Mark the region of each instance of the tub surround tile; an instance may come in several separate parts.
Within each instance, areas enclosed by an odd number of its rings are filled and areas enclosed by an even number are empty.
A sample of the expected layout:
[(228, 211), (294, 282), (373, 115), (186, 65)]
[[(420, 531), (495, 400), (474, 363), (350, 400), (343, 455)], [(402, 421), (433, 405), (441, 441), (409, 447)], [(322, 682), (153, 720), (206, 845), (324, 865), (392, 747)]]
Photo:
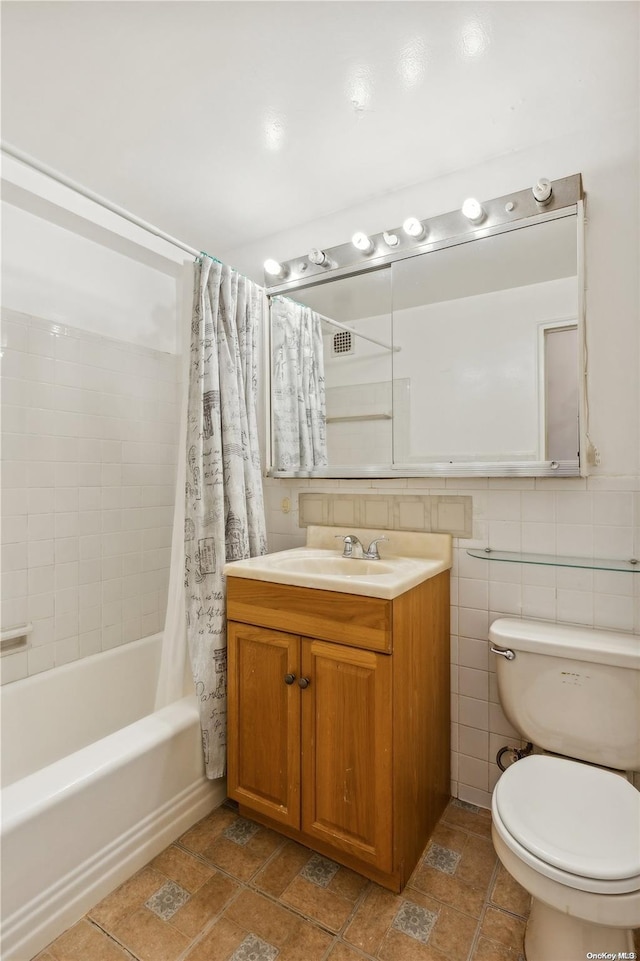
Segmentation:
[[(164, 616), (166, 589), (157, 594), (152, 623), (129, 620), (126, 631), (114, 632), (112, 622), (82, 629), (68, 615), (76, 608), (70, 595), (60, 592), (78, 583), (57, 583), (55, 618), (41, 615), (37, 595), (54, 587), (43, 587), (41, 577), (30, 577), (39, 569), (82, 561), (122, 559), (133, 552), (142, 562), (152, 553), (154, 565), (167, 571), (172, 520), (155, 511), (172, 511), (177, 444), (177, 408), (175, 400), (179, 374), (179, 356), (10, 311), (14, 327), (23, 331), (22, 348), (7, 346), (3, 360), (14, 373), (2, 387), (8, 414), (2, 424), (3, 455), (8, 462), (3, 471), (3, 494), (11, 493), (5, 505), (2, 541), (6, 547), (19, 537), (21, 552), (5, 558), (10, 564), (20, 562), (19, 570), (29, 575), (26, 613), (19, 620), (37, 623), (40, 646), (50, 646), (53, 656), (15, 665), (15, 670), (3, 672), (2, 683), (51, 668), (155, 631)], [(132, 533), (124, 509), (134, 503), (143, 510)], [(78, 642), (90, 629), (99, 631), (98, 643)]]

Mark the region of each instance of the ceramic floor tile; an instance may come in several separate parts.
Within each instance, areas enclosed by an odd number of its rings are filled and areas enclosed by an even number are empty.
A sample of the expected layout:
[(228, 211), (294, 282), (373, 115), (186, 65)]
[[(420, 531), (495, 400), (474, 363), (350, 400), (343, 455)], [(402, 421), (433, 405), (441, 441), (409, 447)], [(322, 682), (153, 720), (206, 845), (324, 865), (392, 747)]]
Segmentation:
[(491, 941), (483, 937), (480, 937), (473, 953), (471, 961), (525, 961), (524, 956), (520, 950), (509, 948), (497, 942)]
[(96, 905), (85, 918), (42, 951), (35, 961), (520, 961), (529, 898), (497, 862), (490, 840), (490, 813), (462, 802), (452, 802), (447, 808), (404, 891), (398, 896), (352, 871), (237, 814), (227, 803), (192, 827), (141, 870)]
[(225, 911), (223, 918), (244, 931), (246, 936), (252, 935), (266, 944), (274, 946), (278, 952), (278, 961), (321, 961), (332, 941), (330, 934), (262, 894), (256, 891), (245, 889)]
[(491, 835), (491, 812), (471, 804), (456, 799), (452, 799), (445, 811), (442, 818), (445, 823), (456, 826), (489, 839)]
[(222, 805), (191, 828), (179, 838), (180, 844), (185, 848), (199, 854), (214, 841), (232, 824), (238, 819), (238, 814), (226, 805)]
[(384, 961), (403, 957), (421, 959), (431, 955), (457, 961), (468, 957), (477, 929), (477, 923), (474, 919), (417, 892), (405, 890), (399, 897), (392, 923), (375, 955)]
[(497, 907), (524, 918), (528, 917), (530, 909), (531, 896), (505, 869), (500, 863), (496, 875), (490, 895), (490, 902)]
[[(225, 830), (208, 843), (202, 844), (199, 853), (202, 858), (241, 881), (246, 882), (263, 867), (268, 859), (284, 842), (283, 837), (268, 829), (252, 824), (257, 830), (243, 829), (239, 831)], [(229, 828), (236, 826), (230, 824)]]
[(363, 959), (370, 957), (354, 950), (342, 942), (337, 942), (330, 952), (327, 961), (363, 961)]
[(197, 858), (175, 845), (172, 845), (150, 862), (150, 867), (174, 881), (190, 893), (194, 893), (199, 888), (216, 872), (212, 867), (204, 864)]
[(522, 950), (525, 926), (525, 921), (491, 907), (487, 907), (481, 926), (481, 934), (488, 939), (495, 941), (509, 948), (516, 950)]
[(115, 889), (88, 912), (88, 916), (108, 932), (112, 932), (116, 926), (128, 916), (143, 906), (145, 902), (163, 886), (168, 878), (148, 865), (131, 878)]
[(336, 894), (329, 887), (323, 888), (298, 875), (282, 894), (281, 901), (330, 931), (336, 933), (340, 931), (350, 915), (354, 906), (353, 901)]
[(199, 939), (186, 955), (185, 961), (228, 961), (239, 946), (246, 937), (246, 931), (227, 919), (221, 918)]
[[(117, 961), (130, 961), (130, 955), (105, 933), (93, 924), (83, 919), (54, 941), (48, 948), (48, 955), (57, 961)], [(47, 953), (37, 956), (41, 958), (47, 958)]]
[(282, 894), (293, 880), (300, 872), (309, 860), (309, 849), (293, 841), (287, 841), (267, 863), (253, 880), (253, 884), (262, 891), (277, 898)]
[(184, 935), (169, 923), (164, 921), (148, 909), (143, 907), (118, 924), (114, 929), (113, 936), (140, 961), (176, 961), (189, 945), (191, 939)]
[(241, 889), (239, 884), (217, 871), (212, 878), (206, 881), (170, 919), (170, 925), (187, 937), (194, 938), (200, 933), (213, 918), (220, 914), (227, 905), (238, 893)]
[[(409, 881), (409, 885), (475, 918), (480, 918), (486, 897), (487, 887), (492, 878), (497, 861), (491, 841), (441, 821)], [(465, 819), (468, 812), (462, 809)]]

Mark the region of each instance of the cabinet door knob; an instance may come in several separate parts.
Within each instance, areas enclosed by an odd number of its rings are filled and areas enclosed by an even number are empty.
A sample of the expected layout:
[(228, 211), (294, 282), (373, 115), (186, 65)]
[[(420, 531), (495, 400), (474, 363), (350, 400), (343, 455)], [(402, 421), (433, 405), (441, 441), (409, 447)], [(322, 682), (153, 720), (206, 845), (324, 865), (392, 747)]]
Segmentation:
[(286, 673), (284, 677), (284, 680), (287, 685), (292, 685), (294, 682), (296, 678), (295, 674), (290, 673)]
[(298, 679), (298, 683), (300, 687), (300, 688), (305, 689), (309, 686), (310, 682), (310, 679), (306, 677), (302, 677)]

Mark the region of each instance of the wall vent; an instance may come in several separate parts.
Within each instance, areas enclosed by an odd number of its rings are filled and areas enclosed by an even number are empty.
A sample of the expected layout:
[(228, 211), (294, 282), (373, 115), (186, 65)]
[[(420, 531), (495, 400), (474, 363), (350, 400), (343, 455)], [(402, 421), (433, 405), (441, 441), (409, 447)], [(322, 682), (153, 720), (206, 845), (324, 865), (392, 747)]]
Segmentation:
[(354, 346), (353, 343), (353, 335), (351, 331), (341, 331), (334, 334), (333, 339), (332, 351), (334, 355), (346, 354), (353, 353)]

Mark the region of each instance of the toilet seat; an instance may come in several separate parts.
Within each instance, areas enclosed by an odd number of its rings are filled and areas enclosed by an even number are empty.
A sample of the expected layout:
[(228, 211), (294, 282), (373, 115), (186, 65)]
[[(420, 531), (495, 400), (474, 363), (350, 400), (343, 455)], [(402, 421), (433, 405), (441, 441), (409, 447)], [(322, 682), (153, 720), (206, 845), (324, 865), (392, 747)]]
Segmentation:
[(518, 762), (507, 770), (499, 780), (493, 794), (492, 807), (496, 829), (512, 851), (541, 873), (573, 888), (600, 893), (626, 893), (640, 890), (640, 793), (622, 777), (602, 769), (561, 758), (534, 755)]

